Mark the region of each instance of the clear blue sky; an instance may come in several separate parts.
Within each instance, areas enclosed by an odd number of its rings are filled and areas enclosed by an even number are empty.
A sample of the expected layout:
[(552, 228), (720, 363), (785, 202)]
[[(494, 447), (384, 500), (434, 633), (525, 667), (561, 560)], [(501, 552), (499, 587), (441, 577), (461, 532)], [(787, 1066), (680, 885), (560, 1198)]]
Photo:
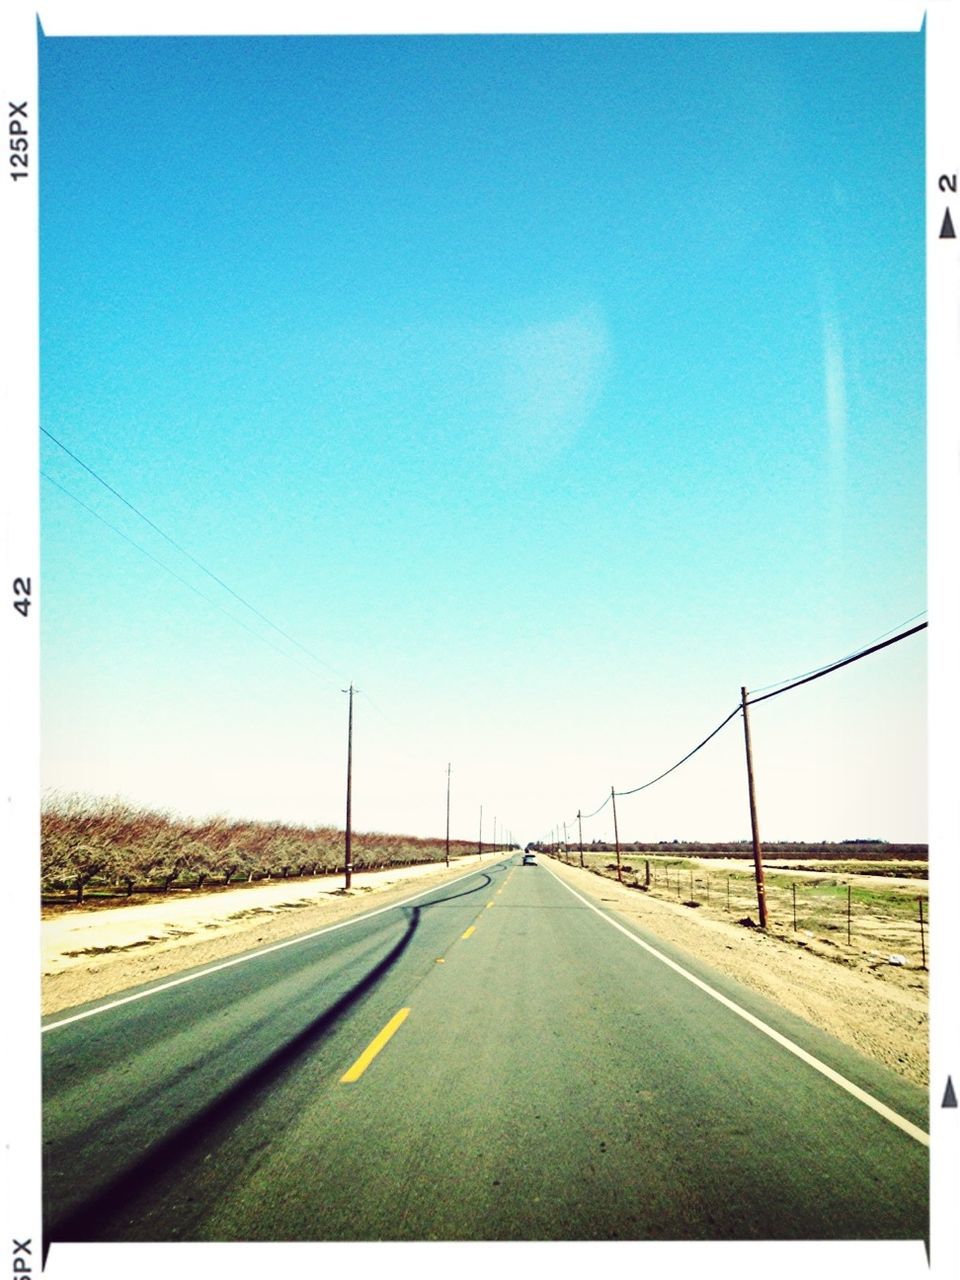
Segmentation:
[[(41, 340), (43, 425), (202, 562), (332, 668), (318, 667), (219, 588), (44, 437), (43, 470), (271, 645), (183, 586), (45, 480), (42, 487), (44, 784), (191, 812), (342, 822), (347, 682), (358, 683), (355, 818), (358, 828), (442, 833), (446, 763), (453, 761), (453, 834), (475, 836), (479, 807), (526, 840), (667, 768), (734, 707), (742, 682), (754, 689), (841, 656), (924, 609), (923, 43), (921, 35), (178, 39), (44, 39), (41, 43)], [(925, 639), (920, 636), (755, 710), (761, 832), (771, 838), (925, 838)], [(739, 838), (749, 834), (739, 725), (735, 722), (686, 769), (621, 806), (621, 835), (630, 838)], [(609, 835), (603, 816), (584, 835)]]

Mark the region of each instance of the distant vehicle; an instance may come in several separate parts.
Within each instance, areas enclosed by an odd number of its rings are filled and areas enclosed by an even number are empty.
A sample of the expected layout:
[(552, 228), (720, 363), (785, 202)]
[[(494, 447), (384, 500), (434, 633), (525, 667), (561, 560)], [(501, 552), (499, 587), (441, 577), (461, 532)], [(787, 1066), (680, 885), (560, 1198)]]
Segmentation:
[(536, 855), (533, 853), (524, 853), (522, 860), (522, 865), (537, 865)]

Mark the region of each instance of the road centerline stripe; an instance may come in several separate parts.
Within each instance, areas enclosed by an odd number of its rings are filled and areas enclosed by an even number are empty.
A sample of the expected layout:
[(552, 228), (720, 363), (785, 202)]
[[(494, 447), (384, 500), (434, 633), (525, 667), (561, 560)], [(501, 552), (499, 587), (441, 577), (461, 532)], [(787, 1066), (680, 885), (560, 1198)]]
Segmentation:
[(467, 939), (475, 932), (476, 926), (471, 924), (461, 936), (463, 940)]
[(352, 1083), (359, 1079), (373, 1060), (381, 1051), (400, 1027), (410, 1013), (410, 1008), (401, 1008), (389, 1021), (348, 1070), (340, 1079), (340, 1083)]
[(551, 875), (576, 898), (610, 925), (687, 980), (813, 1068), (922, 1145), (930, 1147), (930, 1139), (927, 1133), (846, 1078), (797, 1044), (671, 959), (594, 905), (549, 869)]

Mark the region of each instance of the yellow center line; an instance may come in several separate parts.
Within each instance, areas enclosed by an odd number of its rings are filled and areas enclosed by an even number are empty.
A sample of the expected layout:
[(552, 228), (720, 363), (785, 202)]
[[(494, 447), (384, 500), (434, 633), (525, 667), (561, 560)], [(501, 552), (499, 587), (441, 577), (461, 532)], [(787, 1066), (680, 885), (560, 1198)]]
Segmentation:
[(471, 926), (467, 928), (467, 929), (461, 936), (462, 939), (468, 939), (475, 931), (476, 926)]
[(340, 1079), (340, 1083), (352, 1083), (359, 1079), (373, 1060), (380, 1052), (402, 1024), (410, 1012), (410, 1008), (403, 1008), (396, 1013), (344, 1075)]
[(489, 910), (494, 904), (493, 899), (486, 904), (486, 906)]

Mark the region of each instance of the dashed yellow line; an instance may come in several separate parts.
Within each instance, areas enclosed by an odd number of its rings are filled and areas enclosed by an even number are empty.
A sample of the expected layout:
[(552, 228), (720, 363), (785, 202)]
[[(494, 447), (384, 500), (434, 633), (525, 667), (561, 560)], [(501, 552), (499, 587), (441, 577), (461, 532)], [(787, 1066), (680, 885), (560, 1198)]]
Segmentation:
[(476, 926), (471, 926), (467, 928), (467, 929), (461, 936), (462, 939), (468, 939), (475, 931)]
[(359, 1079), (373, 1060), (385, 1046), (402, 1024), (410, 1012), (410, 1008), (403, 1008), (396, 1013), (344, 1075), (340, 1079), (340, 1083), (352, 1083)]

